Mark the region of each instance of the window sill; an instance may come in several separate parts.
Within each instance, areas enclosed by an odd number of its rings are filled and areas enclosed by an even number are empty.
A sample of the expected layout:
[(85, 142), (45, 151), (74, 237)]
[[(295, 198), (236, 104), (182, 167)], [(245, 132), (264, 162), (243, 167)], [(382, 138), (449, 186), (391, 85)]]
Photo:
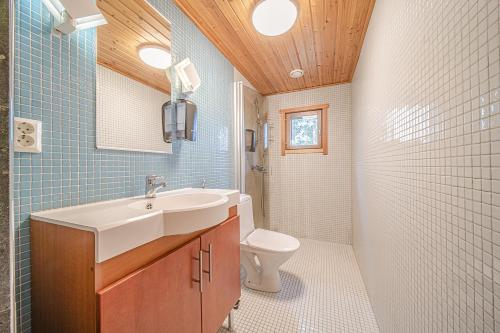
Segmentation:
[(282, 156), (284, 156), (288, 154), (302, 154), (317, 153), (321, 153), (324, 155), (328, 155), (328, 153), (327, 149), (323, 148), (310, 148), (306, 149), (286, 149), (282, 151)]

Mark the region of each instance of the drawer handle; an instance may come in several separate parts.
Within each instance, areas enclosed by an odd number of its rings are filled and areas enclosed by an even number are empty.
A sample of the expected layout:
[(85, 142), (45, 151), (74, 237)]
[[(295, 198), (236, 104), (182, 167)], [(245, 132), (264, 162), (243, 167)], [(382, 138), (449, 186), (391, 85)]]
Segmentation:
[(204, 273), (208, 273), (209, 275), (209, 282), (212, 282), (213, 268), (213, 262), (212, 258), (213, 248), (211, 243), (210, 242), (208, 251), (204, 250), (201, 252), (208, 253), (209, 257), (209, 270), (203, 270)]
[(202, 277), (203, 269), (203, 252), (201, 249), (199, 252), (199, 257), (197, 258), (192, 258), (197, 261), (198, 261), (199, 267), (199, 271), (198, 269), (199, 274), (199, 278), (197, 279), (193, 279), (193, 282), (199, 283), (199, 290), (201, 294), (203, 291), (203, 281)]

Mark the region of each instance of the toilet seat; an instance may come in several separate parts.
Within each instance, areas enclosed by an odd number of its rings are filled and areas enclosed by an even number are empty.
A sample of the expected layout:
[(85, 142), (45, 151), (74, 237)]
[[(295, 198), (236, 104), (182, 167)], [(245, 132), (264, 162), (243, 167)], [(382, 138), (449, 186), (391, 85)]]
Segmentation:
[(248, 245), (254, 248), (266, 251), (273, 252), (292, 252), (297, 250), (300, 246), (300, 242), (295, 238), (288, 235), (277, 232), (261, 229), (255, 229), (246, 239)]

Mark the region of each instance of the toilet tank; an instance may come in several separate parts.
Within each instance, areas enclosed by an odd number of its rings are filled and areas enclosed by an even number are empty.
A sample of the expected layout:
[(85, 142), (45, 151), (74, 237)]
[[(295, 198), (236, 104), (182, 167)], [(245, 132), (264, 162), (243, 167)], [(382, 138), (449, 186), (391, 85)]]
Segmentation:
[(240, 202), (238, 205), (238, 213), (240, 217), (240, 241), (245, 240), (247, 236), (255, 230), (253, 216), (252, 197), (246, 194), (240, 194)]

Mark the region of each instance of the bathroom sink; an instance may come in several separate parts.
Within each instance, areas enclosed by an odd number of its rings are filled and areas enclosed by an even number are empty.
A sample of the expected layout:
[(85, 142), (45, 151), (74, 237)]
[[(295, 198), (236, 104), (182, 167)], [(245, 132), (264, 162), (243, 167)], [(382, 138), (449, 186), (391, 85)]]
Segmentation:
[(127, 205), (131, 208), (149, 211), (154, 210), (161, 210), (165, 212), (177, 212), (194, 210), (210, 208), (215, 206), (225, 204), (228, 200), (228, 198), (220, 194), (214, 193), (199, 192), (197, 193), (190, 193), (166, 195), (166, 196), (141, 200)]
[(230, 199), (226, 196), (218, 193), (200, 192), (173, 194), (155, 198), (141, 199), (128, 205), (129, 208), (141, 210), (149, 212), (161, 211), (163, 216), (163, 223), (164, 235), (171, 235), (184, 234), (193, 232), (214, 226), (224, 220), (228, 217), (228, 207), (226, 204)]
[(95, 234), (96, 262), (102, 262), (120, 254), (164, 236), (187, 234), (215, 226), (228, 218), (229, 214), (229, 208), (239, 203), (239, 191), (235, 190), (213, 189), (197, 189), (187, 188), (159, 193), (156, 198), (144, 198), (144, 196), (100, 202), (33, 213), (30, 217), (35, 220), (62, 225), (83, 230), (91, 231)]

